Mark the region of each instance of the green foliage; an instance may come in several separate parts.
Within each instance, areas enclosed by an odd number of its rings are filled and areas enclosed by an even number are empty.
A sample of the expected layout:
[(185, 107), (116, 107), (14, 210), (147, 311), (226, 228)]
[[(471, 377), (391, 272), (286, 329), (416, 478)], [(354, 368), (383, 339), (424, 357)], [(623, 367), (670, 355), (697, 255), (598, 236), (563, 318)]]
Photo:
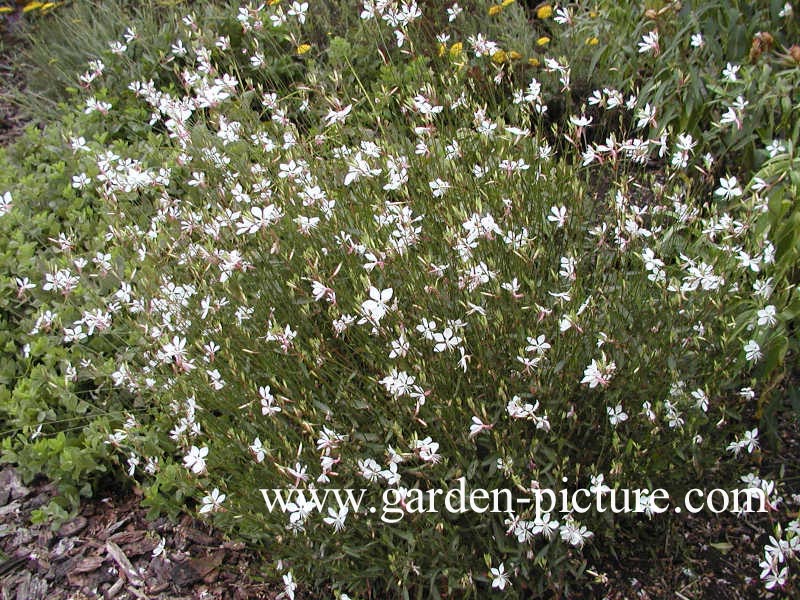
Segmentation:
[[(635, 7), (624, 3), (601, 2), (596, 9), (575, 9), (574, 26), (555, 37), (554, 50), (569, 57), (576, 88), (581, 91), (614, 87), (639, 99), (636, 105), (658, 107), (655, 116), (644, 131), (655, 137), (667, 132), (689, 132), (698, 142), (697, 155), (709, 152), (720, 159), (719, 168), (729, 171), (748, 172), (760, 164), (759, 150), (775, 139), (789, 140), (796, 144), (800, 135), (796, 113), (800, 104), (800, 63), (790, 55), (790, 46), (798, 43), (800, 31), (796, 17), (779, 15), (786, 3), (775, 0), (755, 2), (700, 1), (640, 3)], [(658, 34), (657, 47), (643, 52), (640, 45), (644, 37), (653, 32)], [(732, 65), (739, 70), (730, 78), (723, 77), (723, 70)], [(731, 109), (737, 118), (726, 122), (724, 117)], [(745, 108), (737, 108), (737, 99), (744, 99)], [(695, 44), (692, 35), (701, 36)]]
[(129, 396), (113, 391), (107, 377), (113, 371), (119, 331), (81, 343), (64, 343), (64, 327), (81, 318), (87, 299), (109, 291), (108, 281), (96, 275), (83, 278), (70, 293), (58, 296), (42, 292), (45, 274), (54, 274), (61, 265), (75, 270), (76, 252), (96, 257), (106, 246), (104, 231), (107, 223), (97, 205), (71, 185), (71, 176), (85, 165), (86, 159), (65, 147), (64, 133), (73, 128), (103, 141), (106, 135), (92, 118), (71, 115), (44, 133), (32, 127), (10, 148), (0, 150), (0, 187), (16, 198), (15, 209), (0, 220), (0, 320), (3, 324), (0, 351), (0, 428), (3, 432), (3, 461), (16, 463), (26, 482), (43, 472), (59, 484), (63, 506), (74, 509), (80, 496), (91, 496), (91, 483), (108, 469), (107, 431), (111, 425), (123, 423), (127, 411), (139, 411)]

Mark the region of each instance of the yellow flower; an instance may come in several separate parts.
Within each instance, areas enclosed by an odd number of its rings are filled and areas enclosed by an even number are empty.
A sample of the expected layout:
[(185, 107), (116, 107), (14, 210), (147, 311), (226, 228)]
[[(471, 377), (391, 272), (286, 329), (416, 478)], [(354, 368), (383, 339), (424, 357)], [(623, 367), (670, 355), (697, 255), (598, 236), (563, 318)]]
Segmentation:
[(589, 37), (588, 39), (587, 37), (586, 44), (589, 45), (596, 45), (600, 42), (599, 41), (597, 37)]
[(551, 17), (553, 13), (552, 7), (548, 4), (540, 5), (536, 10), (536, 14), (537, 18), (542, 19), (547, 19)]
[(516, 0), (503, 0), (502, 4), (500, 5), (504, 8), (512, 4)]
[(451, 46), (449, 50), (449, 54), (451, 58), (456, 58), (461, 55), (463, 48), (463, 44), (460, 42), (456, 42)]
[(507, 56), (506, 52), (502, 50), (497, 50), (492, 56), (492, 61), (498, 64), (501, 64), (507, 61)]
[(24, 6), (22, 10), (24, 14), (25, 13), (41, 8), (43, 4), (42, 2), (30, 2)]
[(539, 46), (543, 46), (547, 45), (550, 41), (550, 38), (546, 36), (541, 36), (543, 37), (538, 38), (536, 44)]
[(10, 13), (14, 11), (14, 8), (6, 6), (0, 6), (0, 14)]
[(528, 59), (528, 64), (533, 67), (539, 67), (541, 63), (540, 62), (537, 57), (533, 57)]
[(589, 13), (589, 17), (592, 18), (597, 18), (599, 14), (597, 11), (590, 11)]
[(503, 9), (503, 5), (492, 5), (488, 10), (489, 17), (490, 16), (495, 16), (499, 14)]
[(296, 51), (298, 55), (302, 55), (310, 51), (312, 46), (309, 44), (301, 44), (297, 49)]
[(519, 52), (511, 50), (508, 54), (508, 58), (511, 60), (519, 60), (522, 56)]

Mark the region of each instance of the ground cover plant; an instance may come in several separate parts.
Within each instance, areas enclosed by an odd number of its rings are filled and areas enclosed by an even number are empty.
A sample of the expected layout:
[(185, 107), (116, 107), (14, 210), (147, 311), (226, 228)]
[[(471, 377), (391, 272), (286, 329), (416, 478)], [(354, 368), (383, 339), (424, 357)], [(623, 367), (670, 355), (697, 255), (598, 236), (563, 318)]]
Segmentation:
[[(3, 362), (0, 384), (4, 458), (29, 479), (41, 471), (59, 482), (64, 497), (40, 512), (63, 516), (104, 477), (135, 481), (153, 514), (192, 511), (262, 549), (285, 598), (315, 593), (342, 598), (530, 596), (573, 593), (609, 552), (623, 557), (667, 535), (677, 516), (658, 515), (655, 495), (643, 494), (635, 515), (590, 511), (454, 514), (415, 511), (421, 494), (459, 484), (534, 498), (537, 489), (667, 489), (674, 498), (695, 487), (758, 488), (769, 498), (768, 515), (741, 515), (770, 529), (761, 563), (752, 566), (764, 594), (789, 594), (796, 584), (800, 526), (786, 514), (799, 500), (781, 468), (760, 468), (760, 445), (773, 445), (778, 420), (798, 418), (782, 393), (795, 358), (800, 214), (798, 210), (800, 38), (791, 3), (663, 3), (624, 9), (617, 5), (367, 2), (269, 2), (238, 7), (182, 5), (162, 13), (106, 3), (84, 58), (75, 35), (51, 36), (74, 44), (50, 72), (43, 61), (57, 43), (40, 36), (30, 55), (50, 77), (31, 81), (45, 124), (0, 153)], [(367, 488), (362, 509), (323, 510), (311, 501), (312, 490)], [(261, 488), (301, 490), (286, 511), (267, 511)], [(77, 3), (58, 12), (71, 30), (94, 6)], [(388, 495), (396, 500), (393, 524), (368, 511)], [(621, 532), (639, 548), (616, 547)]]

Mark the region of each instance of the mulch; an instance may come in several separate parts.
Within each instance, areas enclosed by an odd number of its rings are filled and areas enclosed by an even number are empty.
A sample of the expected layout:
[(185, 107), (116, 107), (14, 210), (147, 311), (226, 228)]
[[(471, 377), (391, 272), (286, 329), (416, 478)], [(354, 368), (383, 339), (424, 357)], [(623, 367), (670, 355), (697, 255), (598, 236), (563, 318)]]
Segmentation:
[(4, 600), (79, 600), (83, 599), (152, 600), (224, 600), (275, 599), (275, 586), (259, 581), (258, 566), (264, 559), (240, 543), (233, 543), (188, 515), (174, 522), (164, 518), (149, 521), (137, 495), (129, 494), (124, 498), (103, 498), (85, 502), (78, 515), (54, 531), (48, 523), (34, 524), (31, 519), (33, 511), (47, 504), (56, 494), (56, 486), (43, 480), (25, 487), (13, 467), (7, 467), (0, 472), (0, 597)]

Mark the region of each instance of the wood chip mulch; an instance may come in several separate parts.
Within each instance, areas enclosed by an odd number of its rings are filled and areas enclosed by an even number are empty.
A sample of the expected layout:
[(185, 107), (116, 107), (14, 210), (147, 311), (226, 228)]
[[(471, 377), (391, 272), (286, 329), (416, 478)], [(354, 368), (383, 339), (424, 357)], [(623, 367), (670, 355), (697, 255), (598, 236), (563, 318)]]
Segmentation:
[(230, 542), (187, 515), (173, 523), (164, 517), (149, 522), (137, 496), (131, 495), (121, 500), (106, 498), (84, 503), (78, 515), (54, 532), (48, 523), (32, 524), (31, 513), (48, 503), (56, 494), (55, 485), (43, 481), (24, 487), (14, 467), (6, 467), (0, 473), (0, 595), (3, 600), (82, 600), (87, 599), (146, 600), (227, 600), (274, 599), (277, 594), (275, 586), (258, 581), (257, 567), (263, 559), (240, 544)]

